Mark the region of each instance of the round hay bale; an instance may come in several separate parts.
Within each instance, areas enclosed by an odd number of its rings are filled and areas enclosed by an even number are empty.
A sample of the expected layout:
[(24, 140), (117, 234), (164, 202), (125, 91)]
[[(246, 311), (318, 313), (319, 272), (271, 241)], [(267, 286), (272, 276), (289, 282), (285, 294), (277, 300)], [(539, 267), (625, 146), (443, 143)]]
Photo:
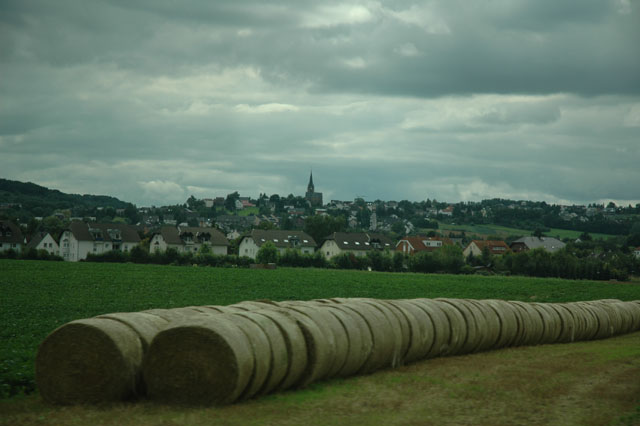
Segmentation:
[(157, 333), (166, 328), (169, 323), (168, 321), (155, 315), (142, 312), (131, 312), (129, 313), (113, 313), (101, 315), (94, 318), (103, 318), (117, 321), (131, 328), (139, 337), (141, 341), (143, 353), (147, 350), (153, 339), (157, 334)]
[(224, 318), (235, 324), (245, 335), (250, 344), (254, 360), (254, 365), (253, 372), (243, 392), (238, 399), (249, 399), (258, 393), (263, 387), (271, 370), (271, 346), (268, 338), (260, 326), (246, 317), (236, 314), (225, 314)]
[(538, 345), (542, 343), (544, 335), (544, 327), (543, 320), (539, 312), (536, 310), (528, 303), (517, 301), (510, 301), (511, 304), (520, 308), (524, 325), (525, 337), (521, 343), (523, 345)]
[[(309, 315), (290, 308), (280, 308), (274, 312), (278, 312), (288, 316), (295, 321), (301, 332), (304, 337), (307, 353), (307, 362), (304, 370), (299, 379), (293, 386), (302, 387), (326, 377), (335, 360), (335, 341), (327, 340), (332, 334), (322, 323), (314, 313), (309, 314), (316, 318), (315, 322)], [(269, 312), (269, 310), (264, 310), (263, 312)]]
[[(324, 309), (336, 318), (342, 326), (346, 335), (347, 351), (345, 359), (342, 368), (335, 373), (336, 376), (344, 377), (352, 375), (357, 373), (364, 363), (369, 355), (370, 351), (370, 345), (368, 353), (363, 351), (363, 339), (361, 325), (366, 328), (366, 324), (362, 318), (352, 312), (348, 313), (344, 310), (335, 308), (334, 305), (325, 305)], [(368, 333), (368, 329), (363, 331)]]
[[(624, 323), (622, 310), (613, 301), (589, 301), (584, 303), (596, 309), (598, 318), (600, 322), (600, 330), (598, 334), (600, 337), (595, 338), (605, 338), (620, 334)], [(606, 319), (600, 318), (606, 315)]]
[(520, 306), (515, 304), (510, 301), (505, 301), (508, 305), (513, 311), (517, 319), (518, 327), (518, 332), (516, 337), (512, 343), (512, 346), (517, 346), (528, 345), (529, 343), (531, 331), (533, 327), (529, 318), (527, 311)]
[(304, 373), (307, 368), (308, 361), (307, 344), (303, 333), (296, 321), (291, 316), (272, 309), (265, 309), (252, 312), (255, 314), (263, 316), (273, 322), (278, 328), (281, 333), (284, 340), (287, 353), (288, 363), (285, 376), (275, 390), (285, 390), (291, 388), (301, 381)]
[(69, 322), (61, 326), (48, 335), (39, 346), (35, 363), (35, 377), (37, 386), (41, 395), (45, 401), (57, 404), (98, 403), (121, 401), (137, 395), (140, 385), (140, 371), (143, 355), (141, 339), (131, 328), (116, 320), (91, 318)]
[(599, 306), (583, 302), (576, 302), (580, 307), (587, 312), (588, 318), (589, 329), (591, 332), (587, 338), (588, 339), (600, 339), (610, 337), (610, 321), (607, 312)]
[(442, 301), (435, 300), (434, 302), (444, 313), (447, 318), (450, 327), (449, 342), (445, 345), (447, 349), (440, 355), (444, 356), (449, 355), (455, 355), (461, 353), (466, 342), (467, 338), (467, 325), (464, 317), (459, 310), (450, 304)]
[(629, 326), (626, 328), (626, 332), (631, 332), (640, 330), (640, 301), (636, 302), (620, 302), (619, 306), (623, 307), (628, 314), (627, 321)]
[(241, 316), (255, 323), (262, 331), (266, 336), (269, 342), (270, 352), (270, 368), (261, 388), (257, 390), (256, 395), (261, 395), (269, 393), (278, 387), (283, 380), (287, 372), (289, 365), (289, 360), (285, 340), (282, 333), (274, 321), (253, 311), (241, 312), (232, 315)]
[(443, 310), (435, 300), (427, 299), (413, 299), (406, 301), (414, 304), (425, 312), (429, 318), (433, 326), (434, 332), (434, 341), (430, 351), (426, 354), (426, 358), (440, 356), (449, 352), (449, 345), (451, 333), (451, 327), (448, 318)]
[(260, 300), (256, 301), (245, 301), (234, 304), (228, 306), (241, 309), (248, 311), (253, 311), (261, 309), (268, 309), (278, 307), (276, 303), (269, 300)]
[(333, 377), (342, 369), (347, 359), (349, 342), (343, 326), (337, 318), (324, 308), (308, 302), (302, 302), (298, 304), (290, 304), (289, 309), (299, 312), (308, 316), (315, 323), (324, 334), (327, 347), (328, 355), (331, 359), (325, 375), (321, 375), (318, 379)]
[(574, 335), (575, 341), (580, 341), (585, 340), (588, 332), (587, 327), (587, 313), (578, 305), (574, 303), (566, 303), (561, 305), (570, 312), (573, 317), (575, 326), (575, 331)]
[(434, 329), (430, 318), (423, 309), (405, 300), (389, 300), (388, 302), (402, 308), (410, 325), (411, 337), (410, 344), (405, 355), (405, 362), (412, 362), (424, 359), (431, 349), (434, 342)]
[(357, 374), (362, 368), (371, 355), (373, 348), (373, 337), (367, 323), (361, 314), (345, 306), (335, 303), (331, 305), (326, 305), (328, 310), (335, 314), (339, 312), (343, 314), (338, 317), (345, 327), (348, 336), (349, 346), (349, 352), (343, 369), (337, 374), (340, 376), (347, 376)]
[(210, 405), (227, 404), (236, 401), (245, 390), (254, 372), (254, 357), (251, 344), (242, 330), (224, 315), (193, 317), (177, 323), (160, 332), (153, 341), (144, 360), (143, 367), (143, 374), (150, 398), (161, 402)]
[(494, 349), (497, 342), (500, 336), (501, 329), (499, 316), (488, 305), (482, 301), (473, 299), (463, 299), (463, 301), (475, 308), (475, 312), (472, 310), (477, 317), (478, 325), (482, 338), (476, 350), (477, 351), (484, 351), (490, 349)]
[(500, 326), (500, 332), (497, 340), (493, 348), (501, 348), (511, 346), (514, 340), (516, 339), (518, 330), (518, 321), (512, 306), (501, 300), (485, 300), (482, 302), (495, 312), (499, 320)]
[(364, 363), (358, 373), (366, 374), (391, 365), (394, 349), (393, 345), (394, 339), (394, 333), (389, 322), (382, 312), (371, 305), (358, 300), (353, 300), (339, 305), (345, 308), (351, 310), (362, 317), (367, 324), (372, 340), (372, 347), (370, 355)]
[(371, 304), (375, 308), (381, 311), (384, 316), (391, 327), (393, 340), (392, 345), (393, 347), (389, 366), (396, 367), (404, 363), (404, 354), (405, 354), (410, 342), (410, 335), (409, 326), (404, 315), (391, 305), (382, 300), (372, 299), (362, 299), (363, 302)]
[(555, 343), (560, 331), (559, 322), (559, 317), (555, 311), (551, 311), (542, 303), (528, 303), (532, 308), (538, 312), (542, 320), (543, 329), (540, 343), (543, 344)]
[(560, 331), (557, 338), (556, 342), (561, 343), (567, 343), (575, 341), (575, 321), (570, 311), (560, 304), (555, 303), (551, 303), (546, 305), (557, 312), (560, 321), (560, 326), (559, 324)]

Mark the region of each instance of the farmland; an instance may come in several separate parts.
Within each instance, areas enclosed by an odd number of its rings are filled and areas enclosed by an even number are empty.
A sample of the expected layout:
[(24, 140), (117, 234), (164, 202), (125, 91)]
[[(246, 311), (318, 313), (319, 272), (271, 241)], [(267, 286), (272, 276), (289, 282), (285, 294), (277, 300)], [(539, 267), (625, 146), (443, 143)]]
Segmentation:
[(126, 264), (103, 264), (0, 260), (0, 267), (2, 271), (0, 299), (0, 337), (4, 343), (0, 351), (0, 383), (4, 397), (15, 392), (33, 390), (33, 363), (38, 345), (51, 330), (73, 319), (89, 317), (104, 313), (135, 311), (154, 308), (168, 308), (192, 305), (216, 304), (225, 305), (245, 300), (265, 299), (280, 300), (300, 300), (329, 297), (411, 298), (426, 297), (489, 298), (545, 302), (557, 302), (617, 298), (623, 300), (640, 300), (640, 285), (636, 284), (507, 277), (491, 277), (450, 275), (400, 274), (335, 270), (282, 268), (275, 270), (256, 270), (225, 268), (205, 268)]
[[(451, 232), (458, 233), (465, 232), (468, 236), (473, 235), (480, 237), (485, 237), (493, 235), (499, 236), (506, 239), (509, 236), (527, 236), (531, 235), (532, 231), (523, 229), (514, 228), (491, 224), (476, 225), (464, 224), (448, 224), (443, 222), (439, 222), (439, 230), (445, 234)], [(572, 239), (576, 239), (580, 236), (582, 232), (578, 231), (555, 228), (550, 228), (550, 230), (543, 233), (546, 236), (561, 239), (567, 238)], [(594, 238), (607, 239), (613, 235), (597, 233), (589, 234)]]

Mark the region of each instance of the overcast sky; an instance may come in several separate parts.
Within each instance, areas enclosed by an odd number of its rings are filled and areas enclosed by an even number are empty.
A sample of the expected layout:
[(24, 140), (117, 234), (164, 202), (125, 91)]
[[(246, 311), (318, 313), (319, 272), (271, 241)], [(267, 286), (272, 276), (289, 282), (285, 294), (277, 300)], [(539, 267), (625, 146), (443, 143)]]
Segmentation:
[(495, 197), (565, 203), (587, 203), (613, 199), (619, 204), (640, 203), (640, 2), (633, 0), (336, 1), (84, 0), (0, 0), (0, 177), (31, 182), (66, 192), (112, 195), (140, 206), (182, 203), (192, 194), (201, 199), (236, 192), (255, 197), (260, 193), (304, 195), (310, 171), (324, 199), (410, 200), (471, 201)]

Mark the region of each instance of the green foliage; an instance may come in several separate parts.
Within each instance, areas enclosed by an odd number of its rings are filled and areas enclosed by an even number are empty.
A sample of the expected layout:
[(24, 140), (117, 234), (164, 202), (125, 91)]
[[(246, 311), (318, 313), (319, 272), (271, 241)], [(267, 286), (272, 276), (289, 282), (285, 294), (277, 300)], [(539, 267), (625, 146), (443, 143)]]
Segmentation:
[(334, 217), (326, 215), (313, 215), (315, 216), (310, 216), (305, 219), (304, 230), (309, 235), (319, 244), (328, 236), (335, 232), (343, 232), (346, 228), (346, 221), (344, 216), (340, 216)]
[[(34, 391), (33, 365), (38, 345), (55, 328), (72, 320), (112, 312), (132, 312), (155, 308), (169, 308), (193, 305), (226, 305), (245, 300), (267, 299), (276, 300), (302, 300), (337, 297), (368, 297), (393, 299), (427, 297), (491, 298), (528, 301), (533, 297), (540, 302), (562, 302), (611, 298), (626, 300), (640, 300), (640, 285), (618, 285), (600, 282), (494, 276), (490, 277), (455, 275), (394, 274), (373, 272), (282, 268), (266, 271), (243, 268), (219, 268), (181, 267), (129, 264), (51, 262), (5, 259), (0, 261), (0, 331), (0, 391), (4, 397), (21, 392)], [(211, 261), (234, 260), (240, 265), (252, 260), (235, 256), (207, 256)]]
[(274, 244), (270, 241), (267, 241), (261, 246), (257, 253), (256, 258), (257, 263), (265, 264), (272, 263), (276, 263), (278, 260), (278, 250)]

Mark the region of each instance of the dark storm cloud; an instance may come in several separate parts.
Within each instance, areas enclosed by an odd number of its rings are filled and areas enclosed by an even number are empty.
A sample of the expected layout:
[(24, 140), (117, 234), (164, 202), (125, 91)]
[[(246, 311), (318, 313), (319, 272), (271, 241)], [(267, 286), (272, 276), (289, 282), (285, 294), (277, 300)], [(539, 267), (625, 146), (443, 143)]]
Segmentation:
[(637, 5), (626, 0), (544, 1), (509, 0), (412, 2), (204, 1), (173, 2), (169, 0), (5, 1), (0, 1), (0, 167), (3, 177), (32, 181), (72, 192), (106, 193), (139, 203), (182, 202), (191, 192), (198, 196), (216, 196), (238, 190), (246, 194), (304, 192), (308, 171), (313, 166), (318, 189), (335, 198), (433, 198), (455, 200), (499, 196), (557, 201), (638, 200), (640, 120), (640, 15)]

